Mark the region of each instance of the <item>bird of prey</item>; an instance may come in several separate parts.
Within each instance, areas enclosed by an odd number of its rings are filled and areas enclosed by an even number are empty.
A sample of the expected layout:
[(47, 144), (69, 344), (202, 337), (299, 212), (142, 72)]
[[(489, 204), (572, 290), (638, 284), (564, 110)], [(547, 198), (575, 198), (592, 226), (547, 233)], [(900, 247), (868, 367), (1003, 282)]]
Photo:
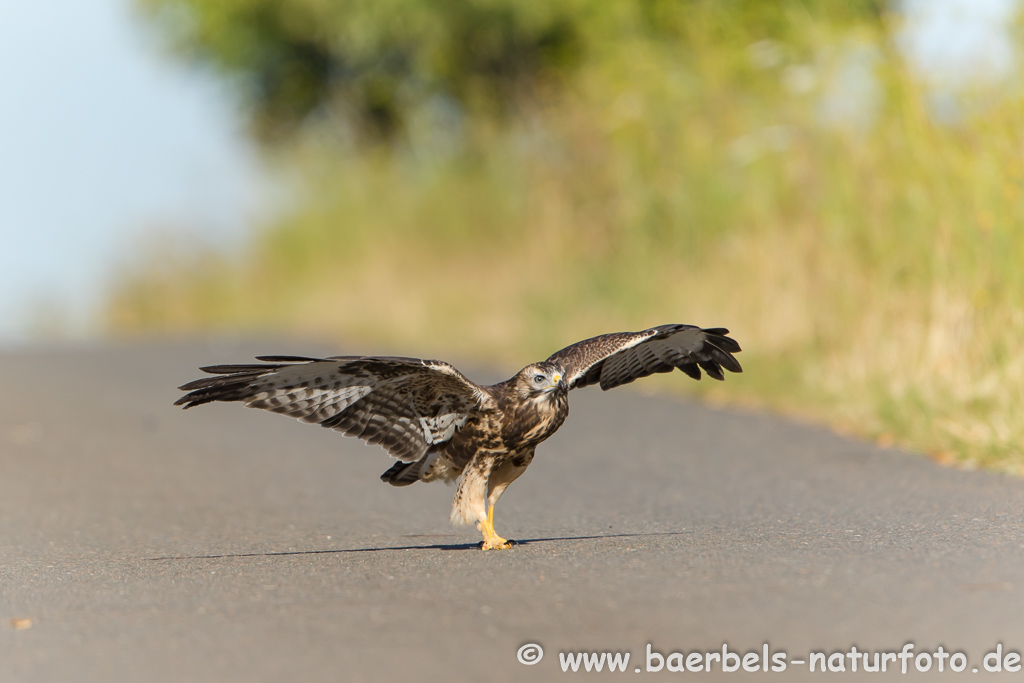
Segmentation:
[(450, 515), (452, 524), (475, 524), (483, 536), (482, 549), (508, 548), (511, 544), (494, 530), (494, 506), (509, 484), (521, 476), (534, 457), (535, 448), (561, 426), (568, 413), (568, 391), (597, 383), (604, 391), (650, 375), (678, 369), (698, 381), (702, 370), (715, 379), (724, 380), (722, 368), (738, 374), (743, 370), (734, 356), (741, 348), (725, 329), (669, 323), (642, 331), (607, 334), (580, 341), (552, 354), (547, 360), (526, 366), (510, 379), (490, 386), (475, 384), (447, 362), (400, 357), (350, 356), (315, 358), (292, 356), (260, 356), (260, 364), (218, 365), (200, 368), (211, 375), (179, 387), (187, 393), (174, 404), (187, 408), (215, 401), (241, 401), (247, 406), (284, 414), (380, 445), (398, 461), (380, 477), (394, 487), (439, 480), (451, 483), (459, 480)]

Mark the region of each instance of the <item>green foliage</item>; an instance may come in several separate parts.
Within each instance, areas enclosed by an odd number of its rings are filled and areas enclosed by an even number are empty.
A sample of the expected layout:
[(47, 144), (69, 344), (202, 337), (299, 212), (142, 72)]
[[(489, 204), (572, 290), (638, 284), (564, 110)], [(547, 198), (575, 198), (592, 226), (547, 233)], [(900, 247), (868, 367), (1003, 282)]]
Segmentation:
[(450, 100), (471, 116), (501, 114), (537, 99), (538, 90), (564, 87), (579, 64), (631, 39), (680, 43), (693, 35), (689, 17), (714, 13), (730, 17), (730, 22), (715, 21), (703, 39), (735, 42), (736, 33), (754, 27), (768, 37), (785, 37), (793, 12), (839, 20), (878, 15), (878, 0), (839, 1), (753, 0), (656, 0), (593, 2), (582, 0), (217, 0), (139, 0), (173, 37), (178, 50), (217, 67), (237, 83), (250, 108), (256, 131), (266, 140), (280, 140), (308, 120), (339, 117), (354, 127), (360, 139), (392, 138), (403, 131), (410, 115), (427, 103)]
[(519, 90), (528, 90), (545, 72), (556, 72), (576, 61), (578, 46), (572, 15), (586, 3), (574, 1), (553, 3), (536, 0), (225, 0), (211, 3), (200, 0), (146, 0), (175, 35), (181, 49), (209, 61), (239, 81), (251, 107), (259, 131), (272, 137), (286, 133), (315, 113), (344, 114), (364, 135), (392, 135), (400, 130), (409, 111), (432, 97), (450, 97), (475, 108), (508, 103)]

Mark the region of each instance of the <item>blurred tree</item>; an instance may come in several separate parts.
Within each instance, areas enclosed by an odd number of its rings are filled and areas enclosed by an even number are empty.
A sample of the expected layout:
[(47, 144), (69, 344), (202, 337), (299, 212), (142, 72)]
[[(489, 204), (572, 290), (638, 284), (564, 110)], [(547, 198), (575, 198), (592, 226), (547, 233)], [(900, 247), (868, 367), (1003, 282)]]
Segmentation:
[(454, 102), (469, 114), (506, 114), (546, 85), (558, 87), (593, 47), (606, 47), (632, 33), (648, 39), (680, 39), (692, 5), (713, 3), (744, 29), (761, 25), (767, 38), (785, 32), (794, 12), (837, 21), (880, 17), (885, 0), (652, 0), (589, 2), (580, 0), (217, 0), (137, 0), (171, 37), (176, 51), (217, 67), (238, 84), (250, 111), (256, 134), (265, 141), (285, 139), (303, 123), (320, 115), (343, 115), (361, 139), (389, 139), (402, 130), (411, 109), (438, 96)]
[(553, 74), (571, 65), (578, 58), (579, 46), (571, 13), (583, 3), (498, 0), (222, 0), (211, 4), (202, 0), (140, 0), (171, 35), (178, 51), (214, 65), (238, 82), (251, 109), (257, 132), (266, 139), (280, 138), (317, 113), (343, 113), (362, 135), (389, 137), (402, 128), (407, 110), (428, 97), (445, 96), (471, 108), (501, 108), (530, 90), (545, 73)]

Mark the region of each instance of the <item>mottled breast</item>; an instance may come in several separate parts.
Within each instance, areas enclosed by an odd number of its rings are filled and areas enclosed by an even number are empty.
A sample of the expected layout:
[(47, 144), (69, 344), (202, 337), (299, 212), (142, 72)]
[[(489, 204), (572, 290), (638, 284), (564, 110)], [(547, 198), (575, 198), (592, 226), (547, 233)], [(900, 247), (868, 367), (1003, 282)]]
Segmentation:
[(505, 415), (502, 434), (506, 447), (512, 450), (527, 446), (535, 446), (549, 437), (561, 426), (568, 414), (568, 398), (565, 393), (559, 392), (537, 399), (524, 402)]

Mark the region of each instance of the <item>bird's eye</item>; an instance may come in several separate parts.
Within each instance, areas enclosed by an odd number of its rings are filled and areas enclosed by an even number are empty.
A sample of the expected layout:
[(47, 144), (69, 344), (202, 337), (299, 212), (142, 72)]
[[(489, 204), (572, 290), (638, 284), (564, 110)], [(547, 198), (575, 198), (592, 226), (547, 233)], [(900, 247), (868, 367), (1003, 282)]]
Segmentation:
[(534, 382), (539, 384), (544, 382), (544, 376), (539, 374), (534, 376)]

